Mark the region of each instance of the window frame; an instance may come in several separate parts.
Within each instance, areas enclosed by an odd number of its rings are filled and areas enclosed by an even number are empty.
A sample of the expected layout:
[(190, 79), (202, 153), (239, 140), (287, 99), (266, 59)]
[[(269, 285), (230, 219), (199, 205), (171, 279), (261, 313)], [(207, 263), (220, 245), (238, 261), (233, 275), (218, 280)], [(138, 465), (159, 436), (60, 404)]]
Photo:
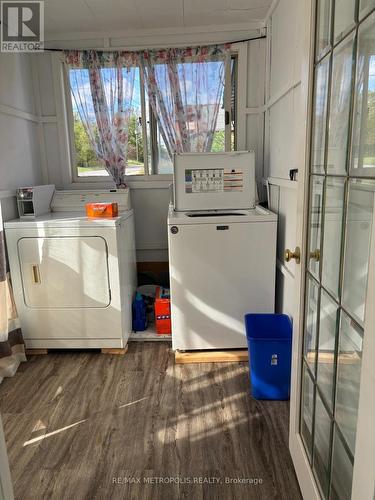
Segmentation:
[[(173, 178), (173, 174), (159, 174), (155, 172), (158, 156), (158, 145), (156, 137), (156, 131), (157, 120), (153, 113), (150, 104), (149, 114), (151, 123), (150, 126), (150, 133), (151, 145), (149, 142), (147, 135), (146, 90), (142, 72), (140, 71), (141, 114), (142, 120), (142, 133), (144, 157), (144, 174), (136, 175), (127, 175), (125, 179), (129, 182), (162, 181), (171, 181)], [(73, 108), (69, 80), (69, 68), (65, 60), (62, 60), (63, 70), (63, 88), (67, 129), (69, 147), (70, 173), (73, 184), (79, 184), (102, 183), (112, 184), (112, 180), (110, 176), (101, 175), (79, 176), (76, 161)], [(225, 147), (224, 151), (231, 151), (231, 123), (232, 119), (231, 96), (231, 64), (228, 64), (225, 73), (225, 82), (223, 102), (224, 106), (224, 113), (229, 113), (229, 123), (225, 123)], [(238, 47), (233, 47), (229, 54), (230, 60), (235, 59), (235, 116), (236, 120), (235, 125), (235, 135), (234, 150), (238, 150), (238, 94), (239, 90), (238, 71), (238, 66), (240, 55)], [(153, 132), (155, 137), (151, 137)], [(151, 159), (149, 164), (149, 154)]]

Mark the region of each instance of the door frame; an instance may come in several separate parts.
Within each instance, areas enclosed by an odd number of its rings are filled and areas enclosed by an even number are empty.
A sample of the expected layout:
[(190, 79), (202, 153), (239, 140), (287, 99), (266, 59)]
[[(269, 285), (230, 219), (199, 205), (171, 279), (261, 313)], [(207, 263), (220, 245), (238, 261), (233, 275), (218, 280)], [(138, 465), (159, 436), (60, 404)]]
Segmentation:
[(375, 418), (375, 400), (374, 396), (375, 378), (375, 366), (374, 362), (375, 354), (375, 310), (374, 306), (375, 302), (375, 206), (374, 206), (370, 249), (368, 283), (365, 310), (365, 318), (362, 357), (361, 375), (355, 450), (353, 472), (352, 499), (374, 500), (375, 492), (375, 428), (374, 424)]
[[(301, 99), (305, 106), (304, 112), (305, 138), (299, 147), (304, 148), (302, 155), (305, 159), (303, 169), (299, 171), (297, 205), (296, 241), (301, 250), (301, 261), (295, 271), (295, 308), (293, 320), (292, 370), (291, 383), (289, 438), (289, 447), (302, 495), (305, 500), (320, 500), (321, 498), (300, 433), (300, 413), (303, 337), (305, 297), (305, 270), (307, 261), (309, 185), (310, 151), (312, 124), (313, 96), (316, 0), (307, 0), (304, 4), (303, 18), (305, 22), (304, 37), (302, 41), (301, 90)], [(358, 411), (357, 434), (353, 474), (352, 499), (373, 500), (375, 491), (375, 479), (373, 471), (375, 470), (375, 427), (373, 423), (375, 419), (375, 400), (374, 396), (375, 378), (375, 365), (373, 361), (375, 354), (375, 277), (375, 208), (374, 208), (369, 265), (368, 284), (366, 300), (361, 379)]]
[(304, 159), (304, 164), (299, 169), (297, 199), (297, 208), (296, 241), (301, 250), (301, 263), (295, 267), (295, 308), (293, 318), (293, 331), (291, 385), (290, 406), (289, 441), (289, 447), (302, 495), (305, 500), (319, 500), (320, 496), (300, 434), (299, 422), (300, 418), (300, 399), (302, 364), (303, 330), (304, 323), (305, 281), (305, 275), (304, 270), (306, 261), (307, 241), (307, 224), (308, 208), (310, 148), (311, 136), (311, 117), (313, 101), (314, 55), (315, 33), (315, 0), (308, 0), (303, 3), (303, 12), (301, 17), (305, 22), (301, 44), (302, 59), (301, 64), (301, 101), (304, 105), (304, 122), (305, 136), (300, 145), (303, 150), (301, 155)]

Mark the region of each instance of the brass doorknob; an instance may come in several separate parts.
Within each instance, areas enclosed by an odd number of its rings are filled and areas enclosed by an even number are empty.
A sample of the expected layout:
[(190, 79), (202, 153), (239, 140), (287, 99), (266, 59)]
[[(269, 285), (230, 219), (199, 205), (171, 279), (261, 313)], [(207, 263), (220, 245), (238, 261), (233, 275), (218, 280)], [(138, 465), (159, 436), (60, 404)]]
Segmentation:
[(314, 259), (317, 262), (321, 261), (320, 260), (320, 249), (315, 249), (315, 250), (310, 252), (310, 259)]
[(286, 249), (284, 253), (284, 258), (286, 262), (290, 262), (292, 260), (290, 259), (295, 259), (296, 263), (299, 264), (300, 262), (300, 248), (298, 247), (296, 247), (294, 252), (289, 249)]

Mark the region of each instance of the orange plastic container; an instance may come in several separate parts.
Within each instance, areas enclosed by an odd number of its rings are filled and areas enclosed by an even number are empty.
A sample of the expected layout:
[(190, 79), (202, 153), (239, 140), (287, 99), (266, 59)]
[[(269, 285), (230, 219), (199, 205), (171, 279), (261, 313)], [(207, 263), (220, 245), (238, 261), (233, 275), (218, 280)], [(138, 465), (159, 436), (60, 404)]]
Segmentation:
[(118, 216), (118, 203), (86, 203), (86, 213), (87, 217), (96, 218), (106, 218), (106, 217), (110, 218)]
[(171, 334), (171, 322), (170, 299), (169, 290), (158, 287), (156, 288), (155, 307), (155, 316), (156, 330), (157, 334), (162, 335)]

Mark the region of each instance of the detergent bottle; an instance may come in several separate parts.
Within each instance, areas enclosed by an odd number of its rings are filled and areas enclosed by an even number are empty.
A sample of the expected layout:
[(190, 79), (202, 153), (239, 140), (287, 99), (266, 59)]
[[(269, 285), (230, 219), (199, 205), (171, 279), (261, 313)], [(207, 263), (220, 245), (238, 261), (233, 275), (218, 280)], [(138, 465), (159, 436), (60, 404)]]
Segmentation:
[(132, 326), (134, 332), (146, 330), (147, 326), (147, 322), (146, 305), (142, 296), (139, 292), (137, 292), (133, 302), (132, 307)]

